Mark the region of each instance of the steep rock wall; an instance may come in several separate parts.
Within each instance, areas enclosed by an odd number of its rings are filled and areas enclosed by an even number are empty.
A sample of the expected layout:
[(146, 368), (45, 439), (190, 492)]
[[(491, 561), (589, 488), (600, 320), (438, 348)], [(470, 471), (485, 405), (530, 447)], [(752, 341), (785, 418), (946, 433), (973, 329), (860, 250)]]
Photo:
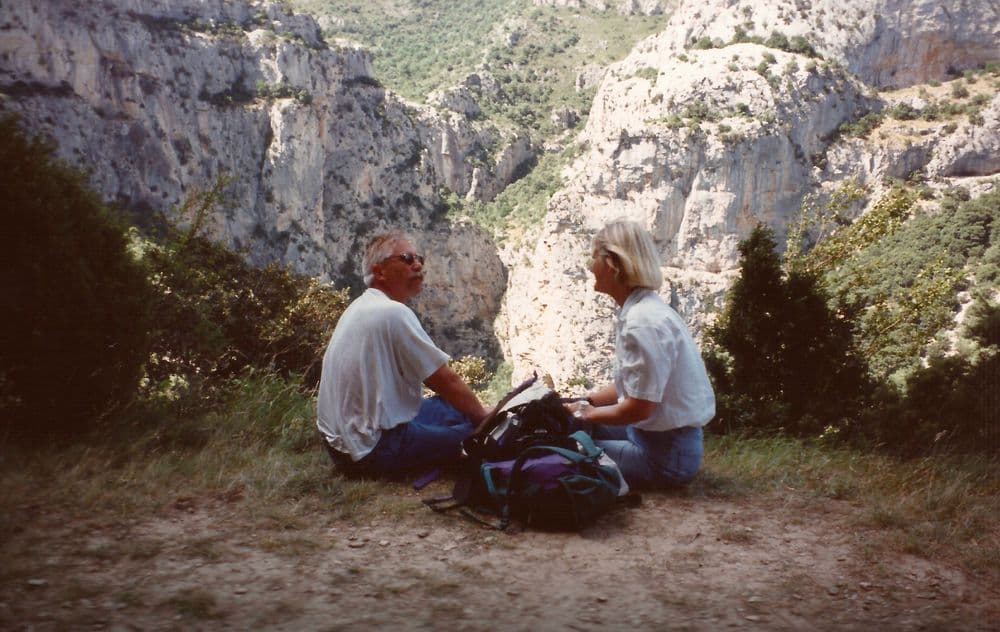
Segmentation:
[[(41, 3), (16, 2), (0, 4), (0, 87), (3, 111), (19, 113), (27, 130), (53, 138), (62, 157), (90, 172), (93, 185), (108, 199), (148, 212), (176, 210), (193, 191), (209, 187), (223, 174), (232, 178), (226, 192), (229, 204), (208, 219), (213, 237), (245, 251), (254, 263), (285, 262), (297, 270), (358, 287), (361, 248), (373, 232), (392, 226), (410, 229), (426, 247), (429, 257), (426, 298), (415, 302), (433, 331), (447, 327), (454, 335), (441, 343), (454, 352), (486, 351), (494, 346), (490, 323), (498, 308), (506, 272), (488, 238), (472, 226), (446, 220), (440, 191), (493, 194), (505, 185), (488, 170), (474, 165), (501, 164), (502, 178), (512, 177), (506, 163), (526, 157), (533, 150), (521, 140), (506, 138), (460, 114), (410, 106), (382, 88), (372, 73), (370, 54), (350, 46), (327, 46), (311, 17), (287, 14), (277, 5), (242, 2), (171, 0), (93, 2), (65, 0)], [(476, 260), (438, 255), (446, 249), (476, 252)], [(448, 302), (433, 298), (439, 294), (452, 294)]]
[(901, 87), (946, 77), (1000, 58), (1000, 3), (994, 0), (813, 0), (792, 2), (788, 0), (684, 0), (671, 16), (670, 27), (647, 42), (648, 47), (677, 53), (704, 38), (720, 43), (732, 42), (739, 28), (749, 36), (770, 37), (775, 30), (789, 38), (800, 36), (825, 58), (838, 60), (865, 83), (878, 88)]
[[(614, 306), (608, 298), (594, 293), (588, 267), (590, 238), (608, 220), (626, 216), (650, 228), (660, 249), (667, 282), (661, 292), (698, 333), (720, 302), (738, 263), (737, 244), (759, 223), (771, 226), (782, 241), (788, 222), (798, 216), (805, 194), (825, 195), (848, 179), (869, 186), (872, 201), (877, 199), (886, 177), (907, 177), (914, 171), (935, 178), (997, 174), (998, 138), (996, 99), (984, 110), (983, 125), (964, 125), (952, 134), (922, 132), (906, 142), (869, 142), (842, 138), (839, 127), (866, 112), (883, 110), (887, 104), (872, 87), (925, 80), (996, 58), (997, 22), (994, 3), (956, 3), (955, 10), (942, 11), (938, 3), (889, 1), (803, 2), (720, 0), (682, 3), (663, 32), (640, 43), (625, 60), (608, 68), (579, 141), (586, 150), (567, 172), (570, 183), (553, 197), (545, 223), (518, 266), (513, 265), (498, 330), (517, 378), (536, 368), (552, 375), (558, 385), (603, 382), (610, 378)], [(754, 22), (766, 38), (773, 27), (789, 37), (805, 33), (822, 59), (809, 50), (794, 53), (753, 43), (730, 44), (737, 26)], [(823, 29), (850, 17), (861, 20), (854, 28)], [(934, 57), (922, 54), (933, 37), (941, 38)], [(692, 47), (702, 36), (716, 39), (715, 47)], [(959, 34), (956, 27), (967, 20), (976, 23)], [(897, 34), (912, 28), (912, 38), (902, 41)], [(891, 40), (892, 51), (880, 48)]]
[(667, 12), (676, 2), (671, 0), (534, 0), (534, 6), (550, 6), (575, 9), (582, 8), (588, 8), (600, 11), (614, 10), (623, 15), (661, 15)]

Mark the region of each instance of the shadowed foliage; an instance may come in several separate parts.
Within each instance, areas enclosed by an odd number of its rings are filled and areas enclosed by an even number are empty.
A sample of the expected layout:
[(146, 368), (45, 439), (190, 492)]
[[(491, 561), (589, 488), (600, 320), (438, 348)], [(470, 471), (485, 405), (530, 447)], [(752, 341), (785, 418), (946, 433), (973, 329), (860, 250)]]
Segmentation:
[(27, 440), (44, 440), (58, 436), (77, 436), (91, 427), (103, 412), (132, 398), (147, 354), (150, 288), (143, 271), (129, 253), (124, 228), (89, 188), (83, 175), (56, 160), (49, 145), (23, 136), (14, 118), (0, 120), (0, 189), (4, 191), (3, 229), (0, 233), (0, 249), (5, 261), (0, 267), (0, 290), (4, 303), (3, 339), (0, 343), (0, 408), (4, 435)]

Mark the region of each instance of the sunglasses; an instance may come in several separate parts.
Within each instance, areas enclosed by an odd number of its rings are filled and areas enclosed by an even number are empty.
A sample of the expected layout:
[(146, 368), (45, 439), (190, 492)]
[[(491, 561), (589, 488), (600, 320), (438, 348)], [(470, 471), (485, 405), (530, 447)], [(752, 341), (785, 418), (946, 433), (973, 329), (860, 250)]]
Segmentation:
[(382, 260), (382, 263), (395, 259), (402, 261), (406, 265), (411, 266), (415, 261), (423, 265), (425, 260), (424, 256), (418, 254), (408, 253), (404, 253), (402, 254), (389, 256)]

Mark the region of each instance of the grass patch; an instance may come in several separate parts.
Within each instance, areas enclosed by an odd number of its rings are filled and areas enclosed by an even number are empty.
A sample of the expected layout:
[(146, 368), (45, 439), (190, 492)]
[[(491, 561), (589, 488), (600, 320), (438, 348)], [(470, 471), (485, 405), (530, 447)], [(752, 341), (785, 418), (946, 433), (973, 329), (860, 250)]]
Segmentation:
[(898, 460), (891, 457), (817, 445), (784, 438), (742, 439), (732, 436), (708, 436), (706, 450), (706, 466), (697, 483), (704, 493), (739, 496), (770, 494), (803, 498), (808, 502), (821, 503), (832, 499), (849, 501), (858, 508), (856, 522), (859, 527), (879, 530), (885, 533), (884, 545), (892, 549), (940, 559), (956, 559), (969, 571), (995, 573), (1000, 571), (1000, 531), (994, 521), (1000, 507), (1000, 462), (996, 457), (976, 456), (938, 456), (912, 460)]
[[(235, 547), (247, 547), (289, 558), (309, 559), (329, 545), (314, 530), (345, 525), (401, 525), (406, 528), (446, 525), (461, 532), (483, 537), (478, 527), (425, 510), (418, 499), (448, 490), (447, 480), (416, 493), (406, 482), (349, 481), (334, 473), (311, 426), (314, 396), (277, 377), (257, 372), (234, 384), (234, 397), (217, 408), (187, 419), (173, 419), (176, 428), (155, 425), (118, 436), (94, 437), (89, 443), (28, 453), (5, 450), (0, 465), (0, 517), (5, 565), (0, 584), (10, 586), (40, 573), (34, 551), (66, 536), (64, 525), (76, 519), (71, 536), (85, 545), (52, 551), (63, 560), (117, 558), (143, 566), (167, 553), (211, 563), (230, 558)], [(939, 456), (907, 461), (781, 438), (756, 439), (709, 435), (704, 470), (693, 485), (676, 493), (694, 499), (705, 496), (771, 499), (817, 506), (836, 500), (852, 503), (857, 528), (871, 535), (874, 560), (880, 551), (908, 552), (930, 558), (956, 560), (970, 571), (990, 574), (1000, 572), (1000, 532), (997, 527), (998, 465), (996, 458)], [(230, 520), (247, 538), (229, 543), (204, 530), (162, 541), (147, 533), (133, 538), (130, 527), (173, 512), (210, 510), (214, 524), (224, 533)], [(187, 590), (160, 603), (191, 619), (211, 619), (223, 616), (209, 594)], [(751, 543), (753, 534), (735, 526), (719, 536), (732, 543)], [(203, 439), (197, 446), (164, 438), (168, 433), (188, 433), (194, 427)], [(475, 577), (475, 570), (461, 565), (458, 575)], [(514, 545), (499, 537), (490, 546), (509, 547)]]
[[(212, 410), (186, 418), (159, 411), (154, 416), (139, 408), (126, 413), (136, 417), (123, 434), (91, 437), (89, 443), (27, 452), (5, 450), (0, 466), (0, 537), (6, 540), (24, 530), (24, 523), (38, 518), (39, 507), (79, 520), (100, 516), (108, 521), (124, 521), (172, 509), (193, 510), (200, 507), (223, 505), (253, 521), (282, 528), (300, 518), (321, 512), (331, 520), (370, 518), (392, 504), (388, 483), (346, 480), (333, 472), (315, 429), (315, 400), (312, 393), (299, 390), (297, 384), (266, 373), (254, 373), (234, 381), (230, 399)], [(128, 549), (139, 560), (155, 553), (155, 546), (146, 541)], [(142, 419), (155, 419), (144, 427)]]

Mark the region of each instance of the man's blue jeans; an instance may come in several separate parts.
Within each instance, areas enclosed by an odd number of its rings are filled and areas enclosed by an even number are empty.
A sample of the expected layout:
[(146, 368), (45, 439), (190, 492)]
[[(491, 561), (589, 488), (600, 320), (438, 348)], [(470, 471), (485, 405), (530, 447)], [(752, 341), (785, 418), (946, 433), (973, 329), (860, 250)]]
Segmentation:
[(685, 484), (693, 478), (701, 466), (703, 455), (703, 431), (701, 427), (684, 427), (669, 431), (646, 431), (630, 426), (593, 425), (592, 435), (596, 442), (618, 465), (629, 485), (638, 488), (662, 488)]
[(405, 473), (430, 468), (437, 465), (447, 465), (458, 458), (463, 440), (472, 434), (475, 429), (473, 422), (439, 397), (425, 398), (416, 416), (410, 421), (383, 432), (374, 450), (355, 464), (362, 473), (393, 476)]

